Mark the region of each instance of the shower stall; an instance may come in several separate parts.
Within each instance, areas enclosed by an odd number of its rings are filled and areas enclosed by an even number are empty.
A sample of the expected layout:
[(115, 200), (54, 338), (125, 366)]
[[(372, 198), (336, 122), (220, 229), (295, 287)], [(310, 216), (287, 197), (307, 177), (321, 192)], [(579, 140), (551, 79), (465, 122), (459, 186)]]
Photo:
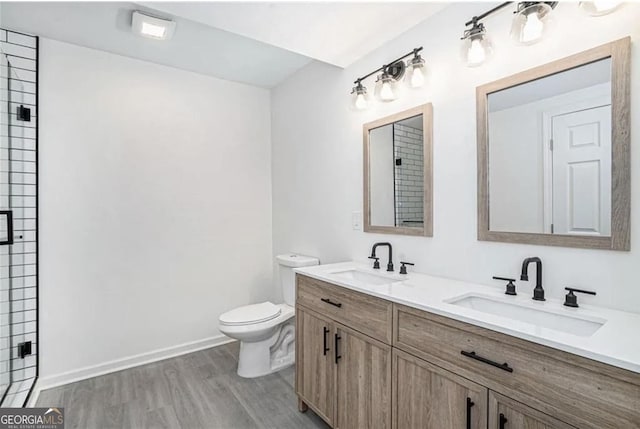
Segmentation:
[(38, 375), (38, 302), (37, 195), (37, 79), (38, 39), (32, 36), (0, 29), (0, 395), (2, 407), (22, 407), (26, 405)]

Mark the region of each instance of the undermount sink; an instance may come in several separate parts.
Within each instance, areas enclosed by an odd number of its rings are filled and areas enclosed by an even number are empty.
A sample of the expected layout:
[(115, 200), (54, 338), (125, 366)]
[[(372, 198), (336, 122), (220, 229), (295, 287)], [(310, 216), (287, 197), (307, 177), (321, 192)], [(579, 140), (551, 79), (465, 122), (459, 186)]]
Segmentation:
[(507, 302), (500, 299), (471, 294), (458, 297), (452, 299), (446, 302), (451, 304), (475, 310), (481, 312), (511, 319), (550, 329), (575, 335), (587, 337), (592, 335), (601, 327), (606, 323), (606, 320), (593, 318), (577, 317), (572, 315), (565, 315), (516, 303)]
[(389, 277), (370, 273), (359, 270), (353, 269), (349, 269), (342, 271), (338, 271), (331, 273), (333, 275), (337, 277), (341, 278), (345, 280), (349, 280), (375, 285), (379, 285), (393, 283), (399, 280)]

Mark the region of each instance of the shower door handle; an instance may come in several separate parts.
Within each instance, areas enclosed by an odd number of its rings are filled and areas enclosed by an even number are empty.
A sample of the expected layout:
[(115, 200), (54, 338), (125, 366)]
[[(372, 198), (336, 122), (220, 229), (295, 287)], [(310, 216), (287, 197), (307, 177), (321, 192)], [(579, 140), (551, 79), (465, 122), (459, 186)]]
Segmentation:
[(6, 227), (4, 229), (5, 234), (6, 232), (6, 237), (0, 237), (0, 245), (11, 245), (14, 243), (13, 218), (13, 214), (11, 210), (0, 210), (0, 221), (4, 218)]

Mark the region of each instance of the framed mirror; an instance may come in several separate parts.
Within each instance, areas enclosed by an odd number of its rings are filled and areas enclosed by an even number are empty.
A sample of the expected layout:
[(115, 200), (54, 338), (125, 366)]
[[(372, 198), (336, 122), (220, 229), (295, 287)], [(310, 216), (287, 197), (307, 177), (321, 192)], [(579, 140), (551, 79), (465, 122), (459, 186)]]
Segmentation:
[(478, 198), (478, 240), (617, 250), (630, 250), (630, 38), (625, 38), (482, 86), (477, 88)]
[(410, 235), (432, 236), (432, 104), (427, 104), (363, 125), (364, 157), (364, 231), (369, 232)]

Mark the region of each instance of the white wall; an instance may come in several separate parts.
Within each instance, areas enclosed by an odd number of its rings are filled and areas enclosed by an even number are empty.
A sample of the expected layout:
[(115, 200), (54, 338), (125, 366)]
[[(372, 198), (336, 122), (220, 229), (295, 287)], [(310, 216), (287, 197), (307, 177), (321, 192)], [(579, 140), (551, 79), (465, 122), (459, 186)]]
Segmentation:
[[(515, 47), (508, 37), (513, 8), (508, 7), (484, 22), (493, 37), (496, 53), (491, 62), (480, 68), (466, 68), (459, 59), (459, 44), (464, 22), (495, 4), (454, 4), (345, 70), (318, 63), (310, 64), (274, 90), (272, 96), (272, 129), (274, 253), (291, 250), (321, 257), (323, 263), (365, 258), (376, 241), (391, 240), (397, 259), (415, 262), (417, 271), (503, 287), (490, 279), (492, 275), (518, 275), (523, 257), (538, 255), (544, 261), (544, 285), (551, 298), (562, 298), (565, 286), (572, 285), (597, 290), (598, 296), (580, 298), (585, 302), (640, 312), (640, 288), (637, 284), (640, 255), (640, 172), (640, 132), (632, 132), (632, 252), (602, 251), (482, 242), (477, 241), (475, 87), (480, 85), (628, 35), (634, 39), (632, 58), (633, 77), (640, 71), (640, 25), (640, 4), (627, 4), (618, 13), (594, 19), (583, 14), (576, 3), (561, 3), (554, 12), (557, 21), (556, 32), (539, 44), (527, 47)], [(351, 226), (351, 212), (362, 210), (362, 123), (427, 102), (434, 104), (434, 238), (388, 236), (354, 231)], [(361, 115), (348, 109), (348, 96), (353, 80), (417, 46), (424, 46), (424, 54), (430, 74), (425, 91), (407, 94), (398, 101), (377, 106)], [(632, 130), (640, 129), (640, 80), (632, 77)], [(531, 283), (519, 282), (520, 293), (531, 293)]]
[(42, 39), (40, 50), (40, 279), (41, 376), (47, 377), (120, 358), (219, 335), (217, 324), (219, 314), (236, 306), (272, 298), (270, 128), (270, 94), (264, 90), (68, 44)]

